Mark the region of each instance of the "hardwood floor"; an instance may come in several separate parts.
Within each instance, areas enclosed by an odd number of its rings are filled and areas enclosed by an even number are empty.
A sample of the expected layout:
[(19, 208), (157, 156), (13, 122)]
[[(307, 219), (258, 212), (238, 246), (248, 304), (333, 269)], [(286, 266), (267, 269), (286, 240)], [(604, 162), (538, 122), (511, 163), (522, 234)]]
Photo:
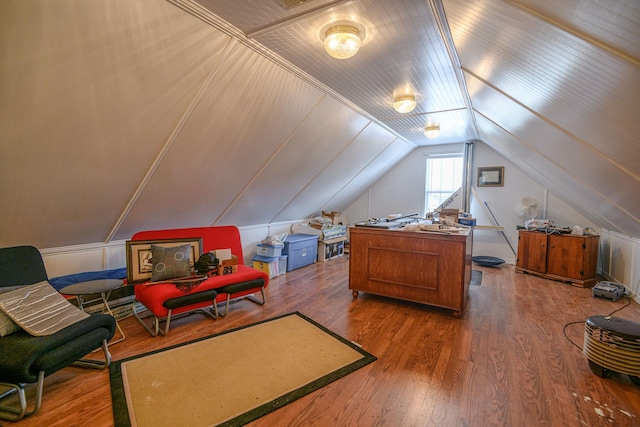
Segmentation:
[[(175, 321), (167, 337), (151, 338), (133, 318), (124, 319), (121, 324), (127, 336), (125, 340), (110, 347), (114, 360), (120, 359), (293, 311), (299, 311), (339, 334), (358, 343), (379, 359), (375, 362), (250, 424), (255, 427), (293, 426), (640, 426), (640, 389), (621, 374), (604, 380), (591, 372), (585, 357), (563, 334), (565, 324), (599, 314), (606, 315), (627, 303), (625, 299), (613, 302), (591, 298), (591, 290), (514, 272), (511, 264), (494, 269), (473, 266), (483, 272), (482, 286), (471, 286), (468, 304), (462, 318), (456, 319), (443, 310), (364, 294), (354, 301), (348, 287), (348, 261), (345, 257), (299, 269), (273, 279), (267, 290), (267, 305), (259, 306), (246, 300), (233, 303), (228, 317), (213, 321), (198, 314)], [(113, 422), (108, 372), (69, 367), (50, 376), (45, 380), (43, 406), (38, 414), (17, 423), (3, 422), (4, 426), (110, 426)], [(640, 305), (632, 303), (614, 316), (640, 321)], [(567, 326), (567, 335), (581, 348), (584, 323)], [(250, 367), (259, 376), (260, 366)], [(225, 384), (220, 384), (219, 392), (224, 394)]]

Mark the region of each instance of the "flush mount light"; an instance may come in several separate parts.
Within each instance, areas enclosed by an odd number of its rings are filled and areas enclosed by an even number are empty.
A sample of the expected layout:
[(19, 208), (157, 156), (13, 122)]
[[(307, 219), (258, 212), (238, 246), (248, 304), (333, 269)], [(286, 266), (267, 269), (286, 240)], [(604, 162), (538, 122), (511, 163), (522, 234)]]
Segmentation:
[(329, 27), (325, 32), (324, 47), (329, 55), (337, 59), (346, 59), (355, 55), (358, 51), (362, 42), (361, 32), (355, 26), (346, 24), (340, 24)]
[(400, 95), (395, 97), (393, 103), (394, 108), (397, 112), (402, 113), (406, 113), (411, 112), (415, 108), (417, 104), (416, 97), (414, 94), (406, 94), (404, 95)]
[(428, 124), (424, 129), (424, 135), (428, 138), (435, 138), (439, 135), (440, 131), (440, 126), (437, 124)]

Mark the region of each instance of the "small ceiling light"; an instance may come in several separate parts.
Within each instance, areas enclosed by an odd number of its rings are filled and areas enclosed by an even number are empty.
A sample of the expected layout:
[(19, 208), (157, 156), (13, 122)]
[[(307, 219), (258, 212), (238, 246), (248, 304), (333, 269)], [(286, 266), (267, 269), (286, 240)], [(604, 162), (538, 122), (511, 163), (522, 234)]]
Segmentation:
[(439, 136), (440, 130), (440, 126), (437, 124), (430, 124), (425, 127), (424, 131), (424, 135), (428, 138), (435, 138)]
[(355, 55), (358, 51), (362, 42), (360, 31), (355, 27), (351, 25), (342, 24), (330, 27), (325, 34), (324, 45), (328, 54), (337, 59), (346, 59)]
[(400, 113), (408, 113), (412, 111), (417, 105), (416, 96), (412, 94), (407, 94), (405, 95), (400, 95), (395, 97), (393, 104), (395, 110)]

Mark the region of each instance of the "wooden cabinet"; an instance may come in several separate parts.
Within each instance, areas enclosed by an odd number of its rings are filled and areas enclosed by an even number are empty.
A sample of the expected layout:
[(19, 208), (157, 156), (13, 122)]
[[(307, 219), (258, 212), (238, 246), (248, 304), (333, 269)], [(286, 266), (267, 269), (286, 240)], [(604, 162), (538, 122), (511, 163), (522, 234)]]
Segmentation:
[(472, 232), (451, 235), (395, 230), (386, 230), (362, 227), (352, 227), (350, 231), (350, 254), (349, 287), (353, 292), (353, 296), (357, 297), (359, 291), (410, 301), (437, 306), (452, 310), (456, 316), (461, 316), (467, 296), (471, 275)]
[(518, 241), (518, 251), (515, 272), (528, 273), (539, 275), (551, 279), (569, 282), (578, 286), (588, 286), (594, 284), (596, 280), (599, 236), (581, 236), (569, 234), (547, 234), (543, 232), (520, 230)]

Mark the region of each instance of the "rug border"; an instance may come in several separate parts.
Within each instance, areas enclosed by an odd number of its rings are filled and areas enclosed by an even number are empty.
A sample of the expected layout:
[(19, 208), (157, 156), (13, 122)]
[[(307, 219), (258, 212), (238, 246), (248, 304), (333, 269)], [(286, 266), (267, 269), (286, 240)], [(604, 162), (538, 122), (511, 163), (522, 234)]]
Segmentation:
[(109, 368), (109, 374), (111, 387), (112, 407), (115, 427), (131, 427), (128, 410), (116, 410), (115, 401), (125, 402), (125, 396), (121, 365), (122, 363), (161, 352), (241, 330), (286, 317), (295, 315), (300, 317), (359, 353), (364, 357), (314, 381), (236, 417), (217, 425), (221, 427), (229, 427), (242, 426), (294, 401), (375, 361), (377, 357), (363, 349), (358, 345), (334, 332), (300, 312), (296, 311), (267, 319), (181, 343), (151, 351), (112, 362)]

